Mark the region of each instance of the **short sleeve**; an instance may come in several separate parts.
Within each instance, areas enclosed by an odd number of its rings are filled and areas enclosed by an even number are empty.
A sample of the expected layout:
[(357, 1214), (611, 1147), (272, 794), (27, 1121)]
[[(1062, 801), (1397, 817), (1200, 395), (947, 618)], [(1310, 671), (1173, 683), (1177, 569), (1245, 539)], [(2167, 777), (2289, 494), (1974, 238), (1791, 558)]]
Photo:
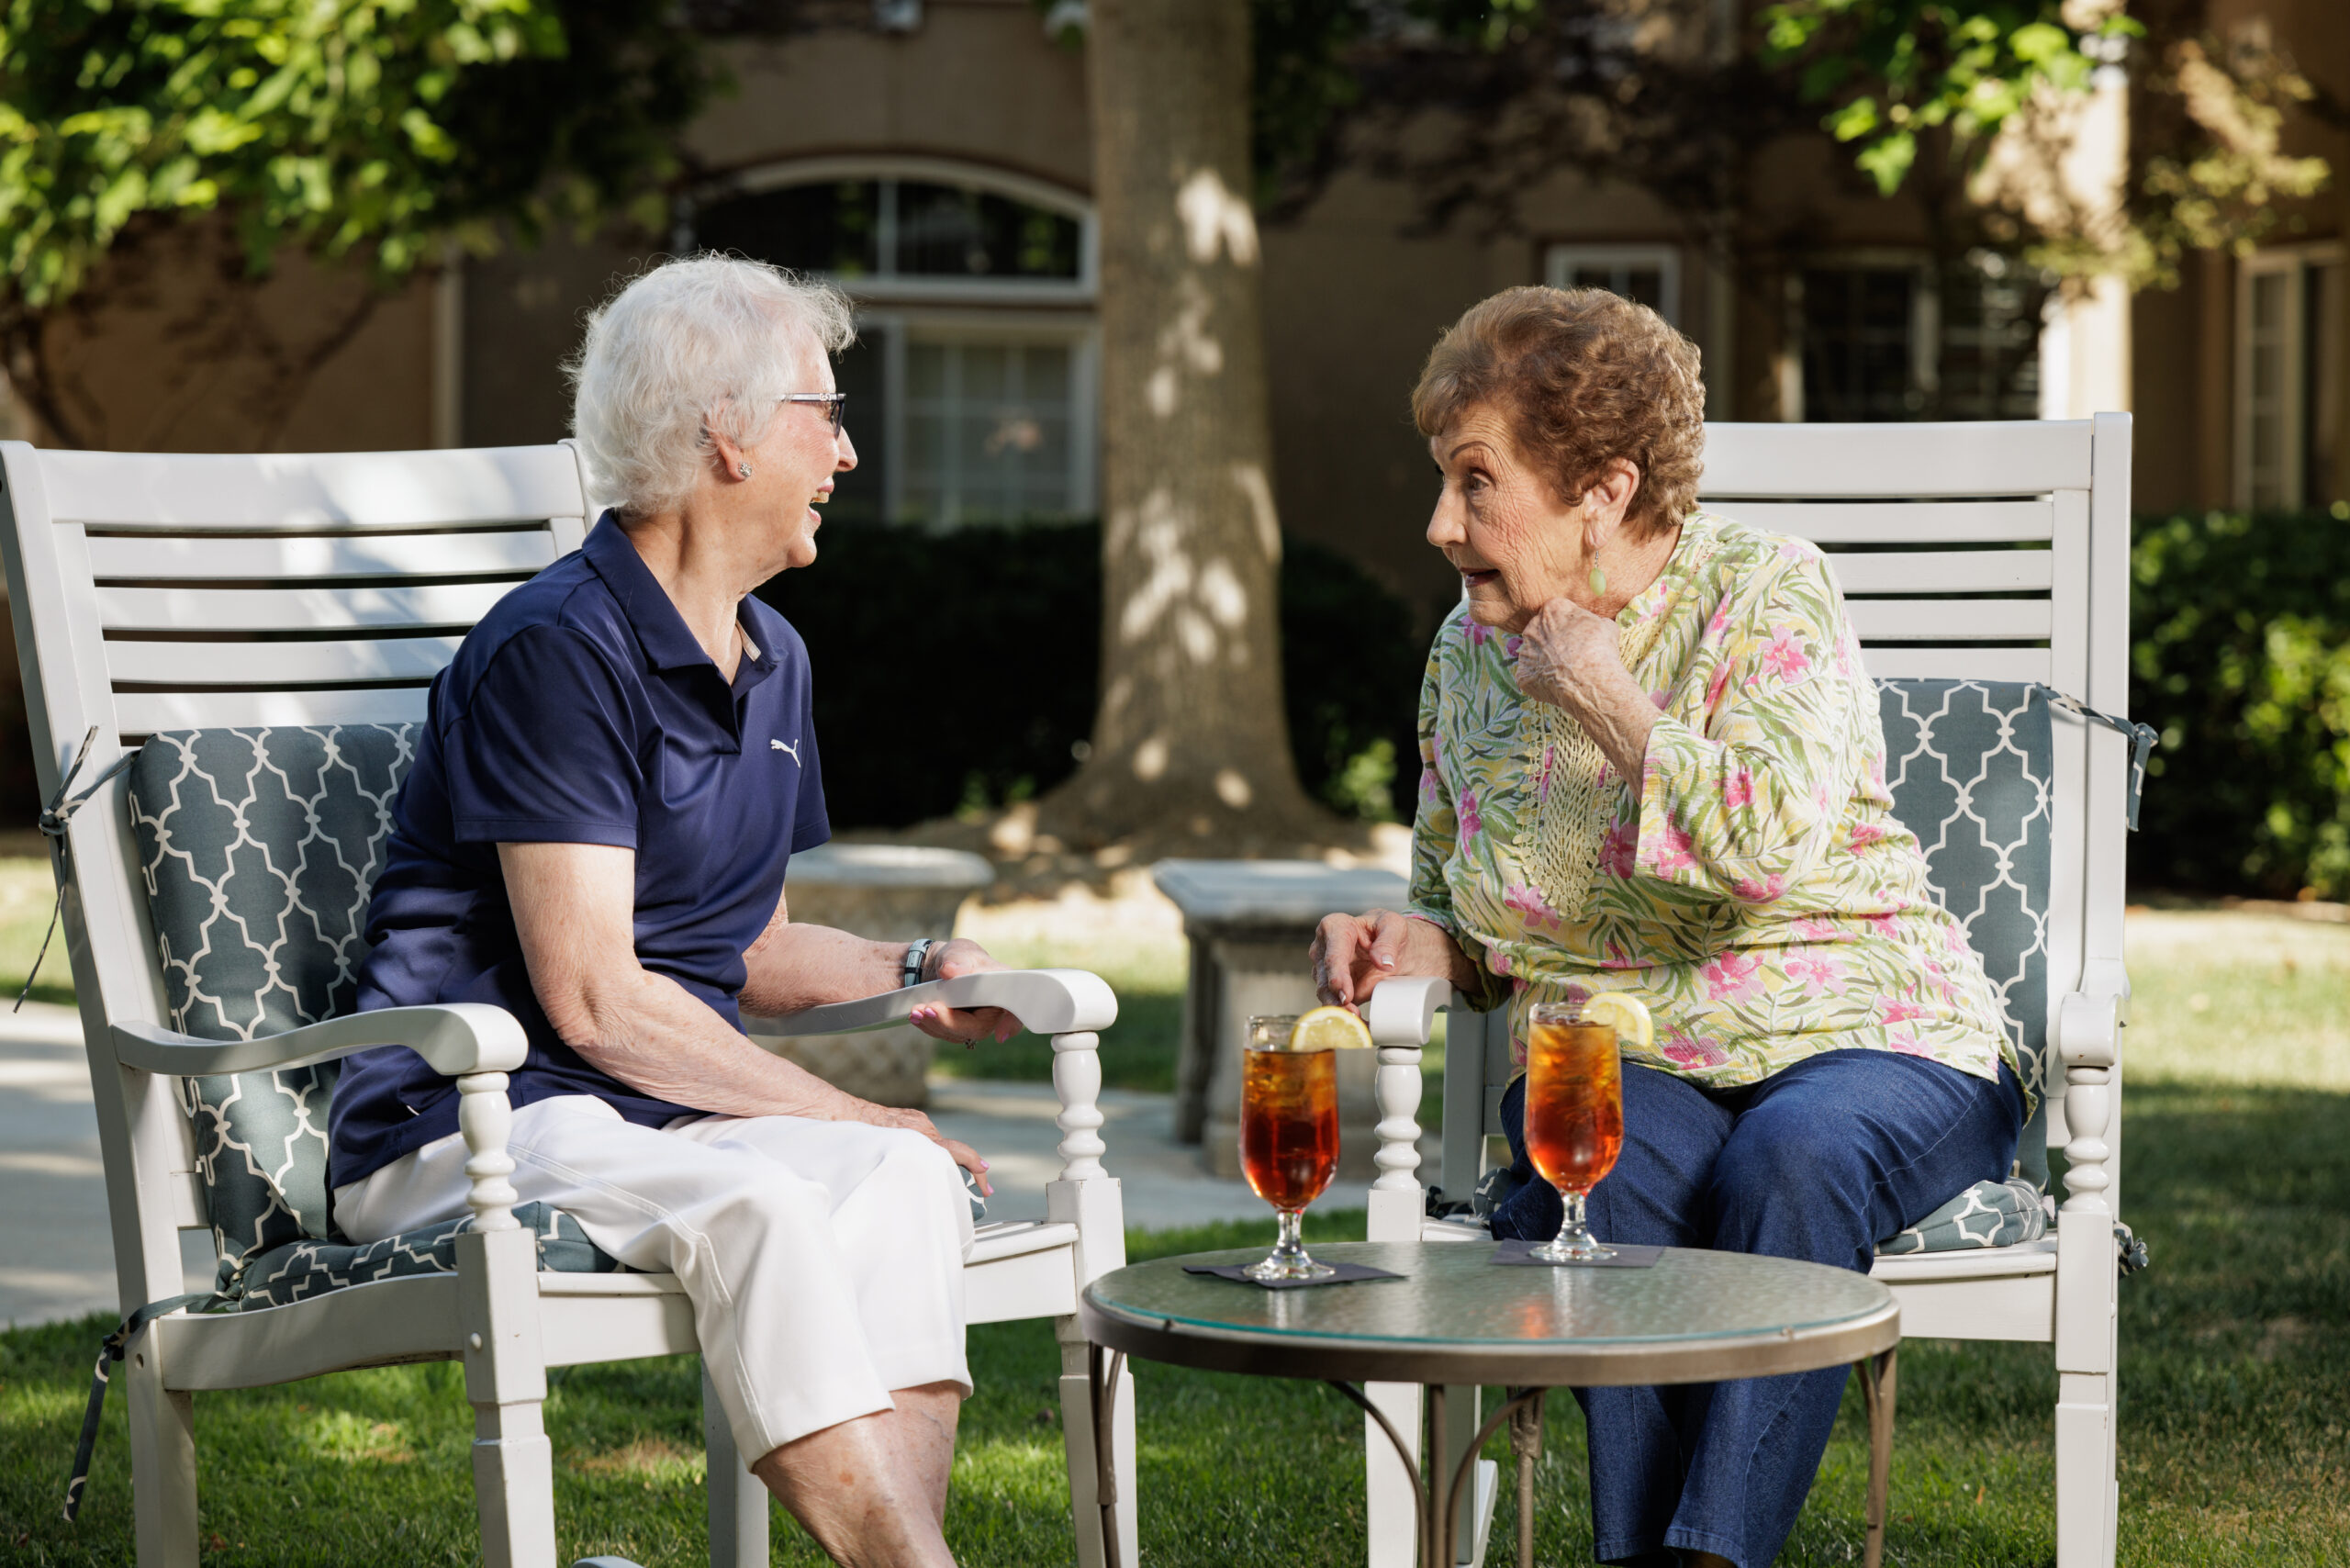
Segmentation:
[(797, 854), (829, 843), (831, 833), (822, 784), (820, 754), (813, 717), (812, 681), (803, 687), (800, 722), (803, 759), (800, 767), (794, 812), (790, 852)]
[(637, 848), (643, 769), (638, 741), (642, 727), (626, 686), (600, 650), (588, 638), (559, 626), (533, 626), (520, 632), (498, 650), (443, 734), (453, 825), (459, 843), (578, 843)]

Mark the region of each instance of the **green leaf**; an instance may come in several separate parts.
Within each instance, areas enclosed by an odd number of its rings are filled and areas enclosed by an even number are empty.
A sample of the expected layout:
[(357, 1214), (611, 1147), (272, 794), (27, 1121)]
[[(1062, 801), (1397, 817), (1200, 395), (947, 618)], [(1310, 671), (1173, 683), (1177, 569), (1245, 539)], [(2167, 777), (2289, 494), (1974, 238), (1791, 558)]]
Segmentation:
[(1829, 116), (1824, 124), (1837, 140), (1849, 142), (1864, 137), (1878, 129), (1881, 119), (1875, 101), (1866, 96), (1854, 100)]
[(1863, 150), (1856, 159), (1857, 165), (1874, 181), (1881, 194), (1889, 196), (1897, 191), (1916, 159), (1915, 135), (1905, 129), (1891, 132)]

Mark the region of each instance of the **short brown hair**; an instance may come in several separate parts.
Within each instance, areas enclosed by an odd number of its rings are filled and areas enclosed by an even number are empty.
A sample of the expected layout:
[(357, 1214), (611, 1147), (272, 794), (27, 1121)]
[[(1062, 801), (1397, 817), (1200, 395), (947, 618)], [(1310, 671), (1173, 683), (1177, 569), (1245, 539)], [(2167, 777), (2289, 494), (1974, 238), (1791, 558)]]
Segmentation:
[(1503, 291), (1473, 306), (1438, 339), (1411, 398), (1416, 428), (1433, 439), (1474, 406), (1491, 404), (1503, 415), (1522, 458), (1549, 478), (1557, 498), (1572, 505), (1617, 457), (1633, 462), (1641, 475), (1626, 518), (1653, 535), (1677, 524), (1694, 507), (1702, 467), (1705, 397), (1698, 348), (1653, 310), (1606, 290), (1518, 286)]

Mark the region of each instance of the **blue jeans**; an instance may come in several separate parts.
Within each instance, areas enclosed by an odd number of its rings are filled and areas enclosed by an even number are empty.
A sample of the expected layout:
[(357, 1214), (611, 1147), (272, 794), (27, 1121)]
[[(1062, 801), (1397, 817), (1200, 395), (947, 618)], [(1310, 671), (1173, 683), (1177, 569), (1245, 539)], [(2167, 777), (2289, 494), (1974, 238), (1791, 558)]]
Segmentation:
[[(1922, 1217), (1971, 1184), (2009, 1174), (2025, 1111), (2016, 1078), (2004, 1067), (1997, 1085), (1929, 1059), (1852, 1048), (1812, 1057), (1751, 1087), (1710, 1092), (1667, 1072), (1627, 1064), (1623, 1073), (1625, 1139), (1617, 1165), (1589, 1196), (1590, 1228), (1601, 1240), (1751, 1252), (1866, 1271), (1877, 1240)], [(1595, 1553), (1606, 1563), (1672, 1565), (1678, 1551), (1711, 1551), (1745, 1568), (1769, 1563), (1792, 1529), (1816, 1473), (1841, 1403), (1848, 1369), (1709, 1384), (1574, 1390), (1586, 1417)], [(1532, 1171), (1524, 1150), (1524, 1079), (1507, 1088), (1500, 1114), (1522, 1185), (1493, 1215), (1494, 1236), (1549, 1239), (1564, 1217), (1560, 1195)]]

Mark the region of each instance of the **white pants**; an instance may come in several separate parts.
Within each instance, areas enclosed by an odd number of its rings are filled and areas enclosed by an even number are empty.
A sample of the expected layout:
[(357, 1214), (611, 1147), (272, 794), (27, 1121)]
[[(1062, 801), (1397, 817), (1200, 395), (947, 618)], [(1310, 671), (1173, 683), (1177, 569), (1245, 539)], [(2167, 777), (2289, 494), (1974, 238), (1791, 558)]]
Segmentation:
[[(656, 1130), (629, 1123), (595, 1097), (565, 1096), (539, 1102), (517, 1111), (508, 1148), (518, 1167), (511, 1180), (522, 1201), (542, 1201), (573, 1216), (596, 1245), (634, 1270), (677, 1274), (692, 1304), (702, 1355), (746, 1466), (789, 1441), (854, 1417), (893, 1407), (890, 1391), (945, 1382), (971, 1390), (964, 1347), (963, 1262), (973, 1239), (969, 1203), (950, 1156), (916, 1132), (788, 1117), (690, 1116)], [(335, 1217), (352, 1240), (374, 1240), (464, 1214), (466, 1151), (461, 1135), (448, 1135), (335, 1192)]]

